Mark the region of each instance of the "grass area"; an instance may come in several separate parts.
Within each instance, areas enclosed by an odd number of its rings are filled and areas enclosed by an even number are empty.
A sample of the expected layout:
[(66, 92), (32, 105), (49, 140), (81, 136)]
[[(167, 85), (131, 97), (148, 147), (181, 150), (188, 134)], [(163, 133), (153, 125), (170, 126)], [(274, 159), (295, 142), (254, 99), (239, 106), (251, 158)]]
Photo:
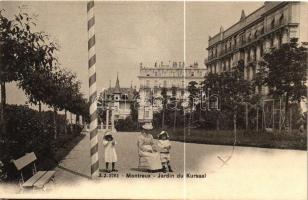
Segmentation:
[(65, 135), (59, 135), (59, 137), (53, 143), (53, 157), (51, 157), (41, 158), (38, 163), (39, 167), (43, 170), (50, 170), (55, 168), (61, 160), (65, 158), (72, 149), (85, 137), (85, 135), (79, 134), (69, 134)]
[[(239, 130), (237, 132), (236, 146), (246, 146), (268, 148), (288, 149), (307, 150), (307, 134), (301, 134), (296, 130), (293, 131), (292, 134), (282, 133), (272, 133), (251, 131)], [(233, 145), (234, 141), (234, 135), (233, 130), (219, 130), (221, 131), (212, 130), (190, 129), (190, 135), (188, 129), (183, 130), (185, 129), (177, 129), (174, 131), (171, 129), (167, 129), (170, 137), (170, 140), (191, 143), (207, 144), (226, 145)], [(153, 130), (152, 133), (154, 137), (162, 130)]]

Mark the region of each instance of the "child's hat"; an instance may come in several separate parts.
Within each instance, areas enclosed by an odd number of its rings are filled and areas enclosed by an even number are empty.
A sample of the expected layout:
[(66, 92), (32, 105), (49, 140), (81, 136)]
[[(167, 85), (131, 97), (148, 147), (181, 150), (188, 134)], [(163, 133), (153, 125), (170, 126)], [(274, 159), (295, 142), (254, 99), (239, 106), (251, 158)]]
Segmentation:
[(152, 123), (147, 123), (143, 125), (142, 128), (146, 130), (152, 130), (153, 128)]
[(168, 139), (169, 137), (169, 136), (167, 132), (168, 131), (161, 131), (158, 136), (159, 137), (160, 137), (165, 134), (167, 137)]
[(104, 135), (104, 137), (107, 136), (112, 136), (112, 132), (111, 131), (107, 131)]

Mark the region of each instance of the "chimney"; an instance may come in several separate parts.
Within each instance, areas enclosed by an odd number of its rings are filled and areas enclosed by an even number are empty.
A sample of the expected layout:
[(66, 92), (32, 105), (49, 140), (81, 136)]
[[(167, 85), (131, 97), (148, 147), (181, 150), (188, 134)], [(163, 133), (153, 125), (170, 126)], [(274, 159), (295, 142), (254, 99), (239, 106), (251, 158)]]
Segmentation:
[(244, 20), (246, 18), (245, 11), (243, 9), (241, 12), (241, 16), (240, 21)]

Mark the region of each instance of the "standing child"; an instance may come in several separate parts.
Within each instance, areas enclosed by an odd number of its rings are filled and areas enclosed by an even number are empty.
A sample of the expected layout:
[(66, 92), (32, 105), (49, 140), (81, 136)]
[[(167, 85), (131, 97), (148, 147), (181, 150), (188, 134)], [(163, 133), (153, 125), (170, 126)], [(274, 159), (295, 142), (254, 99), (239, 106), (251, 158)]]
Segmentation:
[[(116, 142), (111, 134), (111, 132), (107, 132), (104, 136), (103, 138), (103, 142), (105, 153), (106, 171), (109, 172), (117, 172), (118, 170), (115, 169), (115, 164), (117, 161), (117, 156), (115, 148)], [(113, 164), (112, 165), (112, 170), (110, 171), (109, 168), (109, 163)]]
[(159, 148), (161, 161), (163, 167), (163, 171), (164, 173), (168, 171), (171, 172), (173, 172), (170, 165), (170, 154), (171, 144), (169, 140), (169, 136), (167, 132), (166, 131), (162, 131), (158, 136), (158, 142), (157, 144)]

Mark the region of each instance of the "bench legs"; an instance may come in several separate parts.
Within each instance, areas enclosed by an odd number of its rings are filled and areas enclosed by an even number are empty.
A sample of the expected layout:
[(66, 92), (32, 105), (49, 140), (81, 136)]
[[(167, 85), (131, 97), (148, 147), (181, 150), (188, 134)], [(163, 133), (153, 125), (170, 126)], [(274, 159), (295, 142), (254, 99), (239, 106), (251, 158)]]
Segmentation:
[[(32, 192), (38, 191), (36, 190), (41, 190), (45, 192), (47, 191), (47, 187), (45, 186), (46, 184), (42, 187), (34, 187), (36, 186), (30, 187), (23, 187), (22, 184), (23, 183), (21, 179), (19, 180), (20, 192), (18, 193), (25, 193), (23, 192), (27, 189), (30, 190), (31, 188)], [(50, 180), (49, 182), (52, 182), (54, 186), (56, 185), (56, 181), (54, 175)]]

